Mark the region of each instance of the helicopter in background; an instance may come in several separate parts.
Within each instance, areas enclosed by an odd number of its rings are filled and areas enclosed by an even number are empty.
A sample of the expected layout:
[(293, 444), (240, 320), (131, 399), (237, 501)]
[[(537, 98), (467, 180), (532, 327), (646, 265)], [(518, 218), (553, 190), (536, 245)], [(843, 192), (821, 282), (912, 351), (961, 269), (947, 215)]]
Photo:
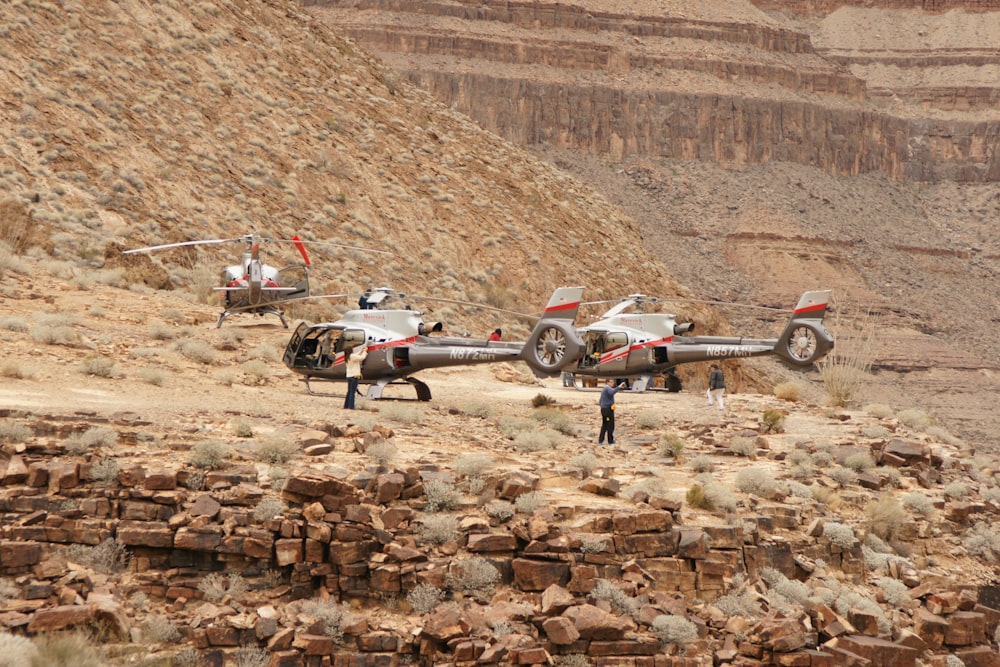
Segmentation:
[[(418, 401), (431, 400), (430, 387), (412, 375), (420, 371), (433, 368), (503, 362), (524, 361), (538, 377), (552, 377), (583, 354), (584, 345), (573, 324), (583, 292), (583, 287), (563, 287), (555, 290), (526, 341), (516, 342), (429, 335), (442, 331), (441, 323), (426, 325), (420, 313), (407, 307), (396, 309), (387, 308), (393, 297), (406, 298), (386, 287), (365, 293), (365, 308), (347, 311), (338, 321), (318, 324), (299, 323), (286, 347), (282, 360), (291, 371), (302, 376), (310, 395), (330, 396), (312, 389), (312, 382), (346, 382), (346, 364), (348, 351), (363, 343), (367, 344), (368, 354), (361, 367), (363, 384), (368, 384), (367, 399), (379, 399), (388, 384), (407, 382), (416, 389)], [(428, 299), (456, 303), (466, 303), (447, 299)]]
[[(281, 304), (285, 302), (299, 300), (309, 297), (309, 270), (312, 265), (305, 247), (307, 243), (359, 250), (366, 252), (389, 254), (389, 252), (325, 242), (314, 242), (302, 240), (296, 235), (289, 239), (278, 239), (262, 237), (255, 233), (226, 239), (208, 239), (157, 245), (125, 251), (123, 254), (143, 253), (180, 247), (241, 242), (244, 246), (241, 262), (224, 267), (222, 274), (222, 284), (214, 289), (222, 293), (221, 302), (223, 309), (217, 322), (218, 329), (229, 315), (240, 313), (247, 313), (259, 315), (275, 315), (280, 319), (285, 329), (289, 328)], [(292, 243), (301, 255), (303, 262), (280, 269), (263, 262), (261, 246), (267, 243)]]
[(579, 377), (634, 379), (631, 390), (640, 392), (653, 387), (655, 377), (663, 375), (666, 390), (675, 392), (681, 390), (681, 380), (672, 372), (676, 366), (685, 363), (775, 355), (793, 367), (805, 368), (822, 359), (834, 346), (834, 340), (822, 324), (832, 294), (830, 290), (809, 291), (801, 296), (780, 336), (772, 339), (718, 336), (687, 336), (694, 331), (694, 322), (677, 322), (673, 314), (624, 312), (635, 306), (660, 300), (641, 294), (630, 295), (602, 315), (598, 321), (578, 329), (586, 348), (576, 363), (567, 366), (563, 371), (572, 375), (574, 387)]

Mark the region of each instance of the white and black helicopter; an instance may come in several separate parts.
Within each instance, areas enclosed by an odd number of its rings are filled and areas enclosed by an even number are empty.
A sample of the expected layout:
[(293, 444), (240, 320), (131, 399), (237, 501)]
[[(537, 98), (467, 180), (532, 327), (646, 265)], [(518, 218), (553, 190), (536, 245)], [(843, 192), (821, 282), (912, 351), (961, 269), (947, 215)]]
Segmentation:
[[(284, 327), (289, 328), (281, 304), (285, 302), (296, 301), (309, 297), (309, 271), (311, 264), (305, 245), (309, 243), (383, 254), (392, 254), (387, 252), (325, 242), (311, 242), (300, 239), (297, 235), (289, 239), (276, 239), (250, 234), (234, 238), (197, 240), (151, 246), (125, 251), (124, 254), (142, 253), (179, 247), (220, 244), (237, 242), (245, 244), (241, 262), (224, 267), (221, 283), (215, 290), (221, 292), (223, 311), (220, 315), (217, 324), (217, 329), (229, 315), (239, 313), (278, 316)], [(292, 243), (299, 252), (303, 261), (280, 269), (265, 263), (262, 257), (261, 246), (267, 243)]]
[(576, 362), (565, 367), (564, 371), (573, 375), (573, 385), (578, 387), (577, 379), (587, 377), (632, 379), (632, 391), (644, 391), (653, 386), (656, 376), (663, 376), (667, 391), (680, 391), (682, 382), (673, 372), (674, 367), (685, 363), (775, 355), (792, 366), (802, 368), (819, 361), (834, 347), (834, 340), (822, 324), (832, 294), (830, 290), (808, 291), (801, 296), (780, 336), (774, 339), (719, 336), (693, 336), (694, 323), (677, 321), (673, 314), (625, 312), (635, 306), (660, 301), (642, 294), (634, 294), (621, 300), (593, 323), (577, 329), (585, 344), (584, 352)]
[[(283, 360), (287, 367), (302, 377), (311, 395), (331, 395), (313, 391), (312, 382), (346, 382), (346, 353), (362, 343), (367, 343), (368, 354), (362, 365), (362, 384), (368, 384), (366, 396), (370, 399), (380, 399), (386, 386), (400, 381), (408, 383), (416, 389), (418, 401), (431, 400), (430, 388), (413, 374), (431, 368), (503, 362), (523, 361), (539, 376), (555, 376), (568, 364), (574, 362), (583, 354), (584, 344), (573, 324), (582, 297), (583, 287), (563, 287), (555, 290), (526, 341), (513, 342), (429, 335), (442, 329), (439, 324), (425, 325), (420, 312), (406, 308), (385, 308), (394, 297), (406, 298), (388, 288), (380, 288), (365, 294), (366, 307), (346, 312), (341, 319), (334, 322), (313, 324), (301, 323), (293, 333), (285, 349)], [(461, 303), (445, 299), (436, 300)]]

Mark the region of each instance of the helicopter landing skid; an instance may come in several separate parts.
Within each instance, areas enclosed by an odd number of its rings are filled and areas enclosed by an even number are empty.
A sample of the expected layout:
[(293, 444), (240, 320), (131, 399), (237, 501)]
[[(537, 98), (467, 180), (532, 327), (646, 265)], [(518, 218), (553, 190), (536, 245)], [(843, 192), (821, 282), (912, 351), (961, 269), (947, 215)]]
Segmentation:
[[(425, 402), (431, 400), (431, 393), (428, 385), (418, 379), (408, 377), (401, 380), (385, 378), (372, 383), (369, 387), (364, 397), (370, 400), (377, 400), (382, 399), (382, 393), (385, 387), (391, 384), (400, 384), (404, 382), (413, 386), (417, 393), (417, 400)], [(342, 382), (342, 380), (337, 380), (312, 377), (308, 376), (300, 380), (306, 384), (307, 392), (312, 396), (340, 398), (339, 394), (316, 391), (312, 389), (311, 382), (315, 381), (330, 382)]]
[[(271, 314), (277, 316), (285, 329), (289, 328), (288, 324), (283, 312), (276, 308), (264, 308), (251, 311), (259, 315)], [(217, 324), (217, 328), (221, 328), (224, 321), (228, 316), (237, 313), (246, 312), (248, 311), (238, 310), (233, 311), (225, 310), (220, 315)]]

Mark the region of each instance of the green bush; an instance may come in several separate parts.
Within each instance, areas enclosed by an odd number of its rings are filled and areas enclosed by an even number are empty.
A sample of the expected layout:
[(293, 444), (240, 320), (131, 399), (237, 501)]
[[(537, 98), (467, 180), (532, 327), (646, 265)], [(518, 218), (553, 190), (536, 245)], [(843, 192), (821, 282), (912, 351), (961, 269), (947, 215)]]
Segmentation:
[(679, 462), (685, 449), (685, 444), (682, 438), (677, 433), (664, 433), (661, 437), (660, 443), (658, 449), (660, 455), (672, 457)]
[(783, 433), (785, 429), (785, 416), (783, 412), (776, 409), (771, 408), (763, 410), (761, 420), (763, 433)]

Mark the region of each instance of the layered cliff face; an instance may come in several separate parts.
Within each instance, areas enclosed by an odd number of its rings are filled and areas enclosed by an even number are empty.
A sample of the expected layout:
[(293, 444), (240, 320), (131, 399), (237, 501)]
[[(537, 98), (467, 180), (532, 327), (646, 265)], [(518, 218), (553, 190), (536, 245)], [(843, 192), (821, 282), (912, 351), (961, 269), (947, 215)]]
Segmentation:
[[(713, 161), (735, 166), (781, 160), (814, 167), (839, 175), (882, 173), (898, 180), (992, 182), (1000, 179), (1000, 157), (994, 153), (1000, 118), (992, 112), (998, 89), (979, 74), (971, 76), (955, 71), (972, 65), (981, 69), (999, 58), (994, 50), (974, 47), (915, 53), (880, 44), (879, 26), (891, 26), (894, 18), (879, 14), (872, 25), (870, 9), (845, 9), (817, 28), (822, 43), (816, 46), (806, 26), (771, 18), (747, 4), (736, 3), (725, 12), (709, 4), (693, 11), (689, 4), (630, 6), (626, 11), (607, 3), (415, 3), (366, 0), (359, 2), (319, 2), (323, 16), (438, 97), (513, 142), (580, 149), (617, 158), (636, 155)], [(923, 77), (935, 57), (942, 84), (894, 83), (903, 68)], [(913, 104), (894, 104), (900, 93), (912, 96)], [(992, 14), (977, 14), (967, 22), (992, 20)], [(986, 118), (961, 112), (990, 109)], [(857, 44), (840, 44), (841, 35), (851, 35)], [(961, 30), (966, 21), (940, 21)], [(907, 35), (911, 26), (903, 25), (894, 29)]]
[[(803, 288), (834, 287), (843, 309), (874, 314), (883, 343), (869, 399), (928, 406), (944, 424), (977, 441), (996, 444), (1000, 421), (984, 396), (998, 389), (996, 322), (983, 314), (1000, 310), (995, 289), (1000, 248), (991, 229), (1000, 212), (1000, 114), (997, 110), (1000, 15), (983, 2), (636, 2), (512, 3), (343, 1), (313, 3), (312, 11), (441, 99), (497, 133), (532, 150), (606, 194), (639, 224), (634, 243), (650, 250), (701, 297), (786, 307)], [(753, 333), (754, 318), (743, 318), (737, 330)]]

